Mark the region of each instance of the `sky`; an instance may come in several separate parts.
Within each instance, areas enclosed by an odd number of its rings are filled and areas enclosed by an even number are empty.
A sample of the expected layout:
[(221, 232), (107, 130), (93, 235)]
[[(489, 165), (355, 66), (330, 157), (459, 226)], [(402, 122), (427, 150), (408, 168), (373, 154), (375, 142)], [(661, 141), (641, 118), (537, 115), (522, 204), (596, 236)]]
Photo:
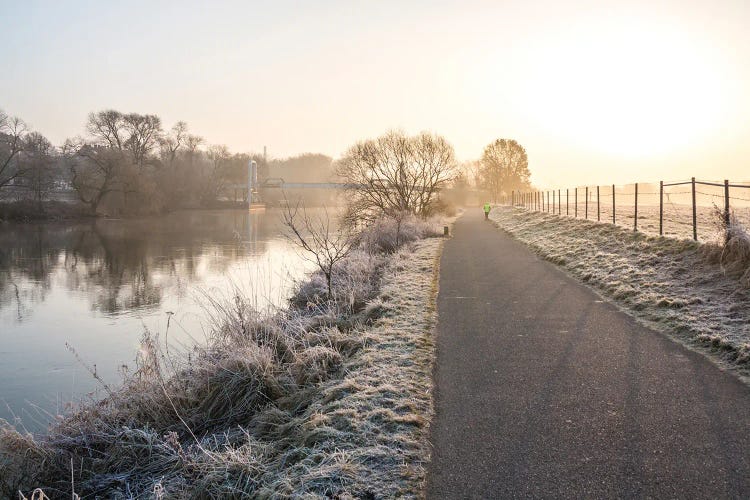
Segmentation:
[(20, 117), (59, 146), (66, 138), (83, 134), (87, 113), (107, 109), (160, 115), (166, 128), (181, 120), (210, 143), (225, 144), (235, 152), (261, 152), (265, 145), (273, 158), (315, 151), (338, 157), (359, 140), (375, 137), (391, 129), (439, 132), (454, 145), (459, 160), (479, 159), (485, 146), (496, 138), (514, 138), (527, 149), (533, 184), (541, 188), (690, 178), (750, 180), (750, 2), (745, 0), (513, 1), (275, 1), (153, 2), (19, 1), (0, 0), (0, 26), (4, 26), (0, 56), (0, 109)]

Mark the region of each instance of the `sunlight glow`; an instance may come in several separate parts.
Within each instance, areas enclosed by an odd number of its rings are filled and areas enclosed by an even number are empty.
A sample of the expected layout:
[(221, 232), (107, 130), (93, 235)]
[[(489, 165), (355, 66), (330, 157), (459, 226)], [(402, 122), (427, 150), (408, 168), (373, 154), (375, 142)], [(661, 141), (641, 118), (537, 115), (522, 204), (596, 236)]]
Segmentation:
[(723, 106), (721, 77), (707, 54), (691, 44), (689, 36), (671, 31), (662, 26), (652, 29), (625, 25), (630, 29), (581, 31), (535, 49), (523, 100), (528, 106), (531, 119), (551, 133), (580, 146), (615, 155), (637, 157), (660, 154), (690, 145), (694, 141), (713, 133), (718, 125)]

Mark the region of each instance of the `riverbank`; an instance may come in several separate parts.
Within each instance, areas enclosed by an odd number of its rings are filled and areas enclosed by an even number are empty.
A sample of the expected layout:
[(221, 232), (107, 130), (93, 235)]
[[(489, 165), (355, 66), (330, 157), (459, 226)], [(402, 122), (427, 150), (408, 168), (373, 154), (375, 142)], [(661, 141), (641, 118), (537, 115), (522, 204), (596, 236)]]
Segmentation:
[[(304, 495), (350, 497), (421, 495), (429, 453), (427, 430), (432, 412), (431, 382), (437, 265), (442, 242), (436, 227), (414, 222), (394, 238), (395, 224), (380, 224), (343, 264), (334, 284), (336, 302), (321, 301), (320, 275), (301, 285), (288, 308), (262, 317), (239, 296), (230, 304), (216, 304), (218, 323), (209, 344), (195, 349), (186, 359), (176, 359), (159, 351), (157, 339), (145, 336), (137, 370), (128, 376), (121, 388), (108, 388), (109, 397), (86, 405), (54, 424), (46, 437), (36, 438), (5, 426), (0, 433), (0, 475), (5, 495), (40, 487), (53, 496), (71, 493), (71, 463), (76, 493), (110, 496), (145, 495), (158, 490), (171, 497), (243, 495), (289, 497)], [(393, 241), (402, 245), (392, 253)]]
[(6, 201), (0, 202), (0, 222), (29, 222), (44, 221), (77, 220), (90, 219), (95, 217), (86, 206), (80, 203), (76, 203), (55, 201), (45, 201), (41, 205), (34, 201), (27, 200), (23, 201)]
[(496, 225), (533, 249), (544, 258), (558, 265), (651, 328), (666, 333), (682, 343), (707, 355), (713, 360), (746, 376), (750, 374), (750, 290), (740, 274), (731, 272), (716, 259), (717, 245), (697, 243), (691, 240), (649, 236), (614, 225), (496, 206), (489, 216)]

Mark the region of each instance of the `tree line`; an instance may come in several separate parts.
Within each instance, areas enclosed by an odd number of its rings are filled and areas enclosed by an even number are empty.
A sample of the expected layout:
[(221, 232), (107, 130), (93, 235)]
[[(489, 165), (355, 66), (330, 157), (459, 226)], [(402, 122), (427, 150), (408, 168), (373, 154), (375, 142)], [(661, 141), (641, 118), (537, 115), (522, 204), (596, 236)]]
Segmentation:
[(73, 190), (79, 202), (85, 205), (91, 213), (124, 214), (158, 213), (180, 208), (214, 206), (221, 200), (230, 185), (246, 183), (248, 161), (255, 158), (262, 172), (267, 168), (262, 154), (231, 153), (226, 146), (209, 144), (201, 137), (190, 132), (186, 123), (181, 121), (165, 131), (159, 116), (107, 110), (89, 114), (85, 127), (86, 135), (67, 139), (61, 147), (55, 147), (40, 133), (29, 130), (23, 120), (0, 111), (0, 197), (6, 198), (11, 190), (35, 201), (41, 211), (55, 190)]
[(24, 121), (0, 111), (0, 200), (11, 191), (25, 193), (41, 212), (55, 190), (71, 190), (90, 213), (121, 214), (159, 213), (181, 208), (215, 206), (226, 196), (229, 185), (244, 185), (247, 179), (247, 162), (253, 158), (258, 164), (261, 178), (304, 175), (302, 181), (328, 181), (333, 176), (349, 186), (345, 198), (348, 218), (371, 221), (379, 216), (405, 212), (426, 217), (440, 208), (440, 192), (447, 188), (481, 190), (487, 198), (497, 199), (504, 193), (529, 187), (528, 157), (524, 148), (513, 139), (497, 139), (486, 146), (480, 160), (458, 164), (452, 144), (439, 134), (423, 133), (411, 136), (399, 131), (391, 131), (379, 137), (354, 143), (336, 163), (326, 155), (304, 154), (294, 158), (266, 162), (264, 155), (230, 152), (226, 146), (207, 144), (203, 138), (190, 132), (186, 123), (181, 121), (165, 131), (161, 119), (155, 115), (105, 110), (89, 114), (85, 126), (85, 135), (67, 139), (61, 147), (55, 147), (40, 133), (29, 130)]

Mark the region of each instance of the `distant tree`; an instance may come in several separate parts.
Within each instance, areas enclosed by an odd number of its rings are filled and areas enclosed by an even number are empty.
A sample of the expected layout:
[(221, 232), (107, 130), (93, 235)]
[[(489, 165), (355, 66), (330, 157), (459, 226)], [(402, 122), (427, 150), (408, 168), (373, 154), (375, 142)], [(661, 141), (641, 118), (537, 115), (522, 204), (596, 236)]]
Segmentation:
[(189, 159), (191, 164), (192, 164), (199, 151), (199, 147), (205, 142), (203, 137), (195, 135), (187, 134), (185, 141), (185, 145), (186, 153)]
[(184, 147), (188, 139), (187, 124), (183, 121), (178, 121), (169, 132), (159, 137), (158, 141), (160, 148), (160, 155), (163, 163), (170, 168), (174, 167), (180, 149)]
[(127, 165), (120, 150), (103, 145), (92, 144), (80, 139), (76, 140), (68, 140), (63, 147), (64, 154), (68, 157), (72, 184), (81, 202), (89, 206), (92, 212), (96, 213), (105, 197), (110, 193), (123, 192), (123, 171)]
[(227, 183), (227, 170), (231, 159), (231, 155), (228, 149), (225, 145), (211, 145), (206, 152), (206, 161), (204, 165), (200, 170), (201, 184), (200, 200), (202, 205), (207, 205), (219, 198)]
[(90, 113), (87, 120), (86, 129), (89, 135), (93, 138), (93, 142), (100, 146), (107, 146), (122, 152), (125, 148), (125, 144), (127, 139), (124, 127), (123, 114), (115, 110), (107, 110), (94, 113)]
[(23, 166), (23, 173), (20, 178), (26, 187), (31, 190), (40, 210), (43, 202), (54, 187), (58, 174), (55, 170), (54, 146), (39, 132), (31, 132), (25, 138), (24, 151), (20, 161)]
[(142, 115), (135, 113), (124, 114), (115, 110), (106, 110), (89, 114), (87, 125), (87, 130), (96, 145), (109, 147), (124, 153), (128, 153), (133, 163), (139, 167), (143, 167), (148, 156), (158, 143), (162, 132), (160, 118), (154, 115)]
[(16, 117), (10, 117), (0, 109), (0, 188), (7, 186), (24, 173), (24, 167), (18, 160), (19, 155), (23, 150), (28, 131), (25, 123), (20, 119)]
[(497, 199), (502, 192), (508, 192), (528, 187), (530, 175), (527, 154), (524, 148), (517, 141), (510, 139), (498, 139), (486, 146), (481, 159), (480, 177), (485, 188), (489, 190), (492, 196)]
[(349, 185), (347, 189), (348, 217), (351, 223), (357, 220), (373, 220), (382, 215), (393, 216), (405, 212), (424, 217), (431, 214), (440, 189), (448, 185), (454, 176), (455, 159), (453, 148), (443, 137), (427, 133), (411, 136), (394, 131), (372, 140), (362, 141), (351, 147), (337, 164), (336, 173)]
[(122, 116), (123, 126), (127, 134), (127, 138), (125, 145), (131, 153), (134, 164), (142, 168), (147, 160), (148, 156), (158, 143), (162, 133), (161, 122), (160, 117), (153, 115), (142, 115), (134, 113), (130, 113)]

